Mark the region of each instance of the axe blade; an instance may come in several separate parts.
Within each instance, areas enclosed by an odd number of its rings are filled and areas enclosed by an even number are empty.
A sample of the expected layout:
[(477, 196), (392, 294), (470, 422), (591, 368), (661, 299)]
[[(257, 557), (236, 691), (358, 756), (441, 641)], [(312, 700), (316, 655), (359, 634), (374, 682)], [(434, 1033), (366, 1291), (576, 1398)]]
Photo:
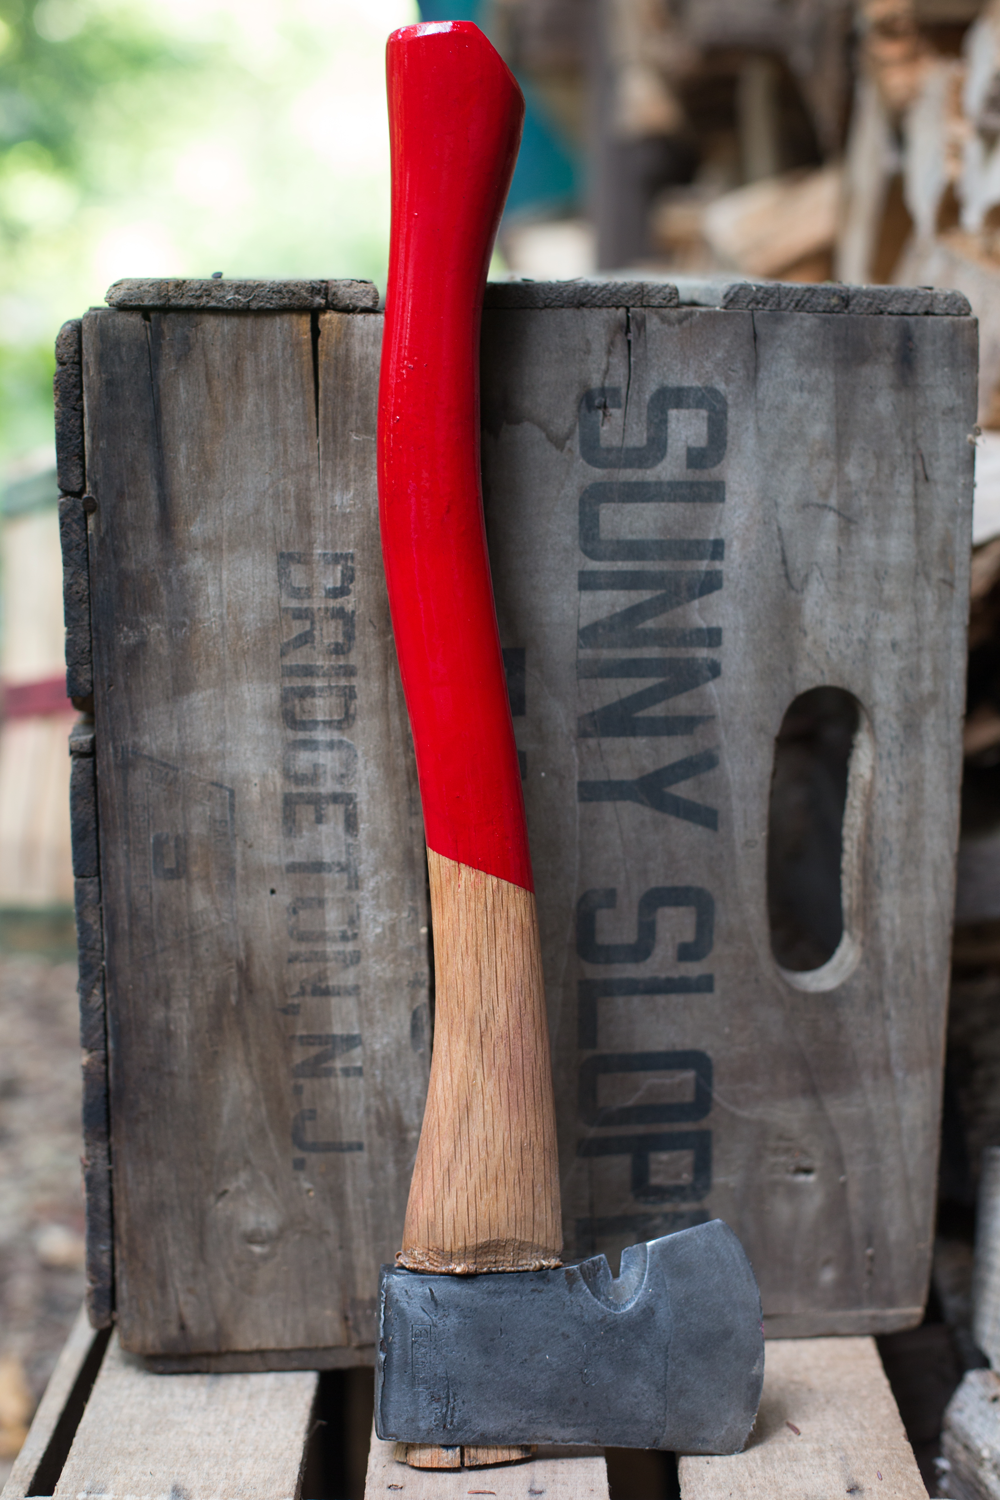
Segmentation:
[(720, 1219), (623, 1250), (619, 1278), (612, 1278), (604, 1255), (554, 1270), (457, 1276), (383, 1267), (380, 1280), (380, 1332), (376, 1392), (376, 1429), (380, 1438), (442, 1446), (546, 1443), (662, 1449), (685, 1453), (733, 1454), (742, 1448), (756, 1416), (763, 1379), (764, 1349), (760, 1298), (753, 1272), (737, 1237)]

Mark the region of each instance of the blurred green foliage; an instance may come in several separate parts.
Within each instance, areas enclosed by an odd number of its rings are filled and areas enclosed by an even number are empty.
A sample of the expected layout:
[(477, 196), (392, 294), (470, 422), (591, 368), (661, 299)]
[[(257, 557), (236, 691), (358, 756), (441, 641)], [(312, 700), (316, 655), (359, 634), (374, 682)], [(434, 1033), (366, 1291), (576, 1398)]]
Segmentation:
[(48, 441), (51, 430), (52, 327), (39, 328), (38, 307), (18, 305), (17, 288), (35, 286), (44, 275), (59, 277), (80, 236), (73, 220), (83, 206), (100, 202), (115, 187), (108, 179), (107, 141), (128, 139), (131, 151), (141, 150), (150, 133), (151, 105), (168, 106), (171, 91), (184, 80), (189, 84), (220, 63), (218, 49), (184, 42), (157, 29), (140, 10), (89, 10), (78, 0), (41, 0), (33, 6), (18, 0), (0, 0), (0, 456), (25, 451)]
[(0, 0), (0, 464), (51, 442), (52, 343), (61, 321), (101, 302), (108, 284), (119, 277), (171, 275), (364, 276), (383, 277), (388, 235), (388, 183), (382, 51), (387, 31), (416, 17), (414, 0), (13, 0)]
[[(97, 116), (110, 108), (121, 127), (131, 124), (128, 96), (121, 98), (121, 85), (128, 85), (130, 93), (196, 62), (194, 48), (182, 49), (163, 34), (154, 32), (141, 13), (122, 10), (115, 12), (87, 12), (77, 0), (41, 0), (32, 7), (19, 0), (0, 0), (0, 168), (6, 185), (12, 175), (27, 170), (49, 177), (58, 173), (69, 187), (94, 186), (87, 151)], [(15, 205), (6, 200), (0, 206), (4, 234), (16, 236), (24, 226)]]

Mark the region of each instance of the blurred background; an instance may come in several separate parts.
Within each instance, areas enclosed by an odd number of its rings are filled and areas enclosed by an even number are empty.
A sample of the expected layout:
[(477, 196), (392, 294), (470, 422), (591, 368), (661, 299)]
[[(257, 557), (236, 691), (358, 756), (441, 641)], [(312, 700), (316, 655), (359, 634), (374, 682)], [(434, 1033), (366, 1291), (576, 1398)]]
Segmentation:
[[(941, 1412), (963, 1369), (980, 1359), (968, 1331), (972, 1230), (980, 1150), (1000, 1143), (1000, 0), (450, 0), (255, 0), (0, 0), (0, 1481), (16, 1452), (82, 1295), (79, 1097), (66, 737), (77, 711), (65, 696), (51, 389), (55, 333), (123, 277), (370, 277), (384, 288), (390, 213), (382, 51), (389, 30), (417, 19), (471, 18), (486, 30), (518, 76), (528, 102), (525, 135), (493, 272), (552, 279), (619, 272), (702, 281), (766, 278), (935, 285), (963, 290), (981, 322), (980, 396), (969, 698), (938, 1244), (926, 1325), (880, 1344), (932, 1494)], [(796, 729), (815, 748), (825, 731), (820, 721)]]

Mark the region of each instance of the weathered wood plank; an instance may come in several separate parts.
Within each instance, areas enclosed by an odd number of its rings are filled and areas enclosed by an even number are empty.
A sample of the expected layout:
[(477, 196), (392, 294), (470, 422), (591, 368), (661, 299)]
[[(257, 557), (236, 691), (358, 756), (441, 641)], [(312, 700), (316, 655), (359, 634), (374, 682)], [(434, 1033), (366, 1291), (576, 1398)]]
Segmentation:
[(97, 1339), (102, 1337), (91, 1327), (85, 1307), (81, 1309), (49, 1380), (24, 1443), (14, 1462), (8, 1479), (2, 1490), (2, 1500), (22, 1500), (34, 1490), (33, 1482), (52, 1446), (62, 1419)]
[(994, 1369), (1000, 1368), (1000, 1149), (994, 1146), (983, 1150), (976, 1219), (976, 1241), (972, 1295), (973, 1303), (972, 1332), (976, 1344), (986, 1356)]
[[(523, 653), (525, 696), (516, 720), (538, 897), (555, 1068), (567, 1254), (605, 1250), (719, 1215), (740, 1235), (759, 1278), (770, 1336), (871, 1332), (919, 1322), (929, 1273), (963, 704), (975, 383), (975, 324), (961, 319), (631, 309), (484, 314), (483, 463), (491, 557), (504, 647)], [(796, 975), (780, 969), (772, 954), (767, 891), (768, 822), (774, 739), (796, 695), (826, 683), (847, 690), (861, 706), (844, 861), (833, 866), (846, 931), (827, 967)]]
[(619, 307), (677, 307), (679, 299), (677, 287), (668, 282), (643, 282), (614, 280), (609, 278), (548, 282), (544, 281), (516, 280), (488, 283), (485, 294), (485, 306), (494, 309), (529, 309)]
[(85, 482), (82, 373), (81, 362), (81, 319), (71, 319), (63, 325), (57, 337), (55, 346), (56, 368), (54, 376), (54, 403), (57, 479), (60, 489), (69, 494), (82, 495)]
[(870, 1337), (808, 1340), (773, 1340), (767, 1346), (763, 1397), (757, 1421), (744, 1452), (730, 1457), (681, 1456), (678, 1465), (682, 1500), (785, 1500), (831, 1500), (835, 1496), (877, 1496), (884, 1500), (926, 1500), (926, 1491), (874, 1344)]
[(149, 1373), (112, 1339), (53, 1495), (68, 1500), (125, 1495), (138, 1500), (158, 1500), (166, 1494), (198, 1500), (297, 1500), (318, 1377), (313, 1371), (216, 1376), (195, 1374), (165, 1377)]
[(93, 691), (89, 574), (86, 515), (82, 498), (62, 495), (59, 502), (59, 518), (63, 568), (63, 595), (67, 681), (67, 696), (76, 701), (88, 699)]
[(885, 286), (858, 287), (827, 283), (816, 284), (778, 283), (735, 283), (724, 289), (719, 305), (729, 310), (901, 316), (967, 316), (970, 311), (968, 299), (960, 292), (934, 289), (930, 287), (912, 288)]
[(394, 1458), (395, 1444), (378, 1439), (373, 1430), (365, 1490), (366, 1500), (382, 1500), (389, 1496), (401, 1496), (401, 1500), (466, 1500), (466, 1496), (492, 1496), (499, 1500), (527, 1500), (544, 1495), (547, 1500), (608, 1500), (608, 1484), (605, 1460), (600, 1450), (582, 1449), (539, 1448), (528, 1462), (479, 1469), (431, 1470), (412, 1468)]
[(103, 929), (100, 878), (93, 876), (74, 880), (83, 1083), (82, 1095), (83, 1179), (86, 1208), (86, 1302), (92, 1326), (99, 1329), (111, 1325), (115, 1303), (114, 1282), (114, 1235), (110, 1135), (109, 1082)]
[(323, 311), (364, 312), (376, 309), (379, 301), (378, 290), (372, 282), (361, 280), (231, 280), (212, 278), (208, 279), (126, 279), (114, 283), (104, 298), (110, 306), (125, 310), (150, 310), (250, 312), (275, 311)]
[(93, 747), (93, 738), (91, 734), (89, 753), (81, 753), (79, 746), (83, 741), (78, 738), (76, 748), (71, 737), (70, 801), (73, 873), (77, 879), (99, 876), (97, 827), (96, 788)]
[(515, 280), (487, 284), (484, 306), (493, 310), (621, 307), (662, 308), (688, 303), (737, 311), (772, 311), (904, 316), (964, 316), (970, 313), (969, 301), (962, 293), (929, 287), (877, 286), (849, 286), (833, 283), (762, 282), (728, 281), (718, 277), (681, 276), (679, 283), (628, 281), (601, 278), (556, 282)]
[(382, 581), (374, 482), (375, 393), (381, 320), (300, 313), (255, 317), (103, 311), (84, 318), (91, 580), (95, 646), (95, 709), (113, 1140), (118, 1320), (127, 1348), (172, 1360), (298, 1350), (311, 1365), (372, 1360), (377, 1266), (397, 1249), (428, 1064), (426, 897), (420, 823)]
[(944, 1415), (941, 1445), (942, 1455), (948, 1466), (940, 1480), (940, 1493), (954, 1500), (1000, 1500), (1000, 1375), (993, 1369), (975, 1369), (966, 1372)]

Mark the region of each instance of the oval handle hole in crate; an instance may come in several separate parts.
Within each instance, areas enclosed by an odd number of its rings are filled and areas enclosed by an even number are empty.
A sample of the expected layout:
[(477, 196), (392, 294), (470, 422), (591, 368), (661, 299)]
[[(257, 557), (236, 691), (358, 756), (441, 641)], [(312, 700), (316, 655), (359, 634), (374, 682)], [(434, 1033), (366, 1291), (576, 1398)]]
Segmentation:
[(860, 958), (861, 870), (862, 838), (874, 759), (870, 726), (862, 705), (845, 689), (823, 685), (796, 696), (784, 716), (775, 744), (769, 804), (767, 851), (767, 904), (773, 957), (787, 980), (798, 988), (811, 991), (829, 990), (844, 982)]

